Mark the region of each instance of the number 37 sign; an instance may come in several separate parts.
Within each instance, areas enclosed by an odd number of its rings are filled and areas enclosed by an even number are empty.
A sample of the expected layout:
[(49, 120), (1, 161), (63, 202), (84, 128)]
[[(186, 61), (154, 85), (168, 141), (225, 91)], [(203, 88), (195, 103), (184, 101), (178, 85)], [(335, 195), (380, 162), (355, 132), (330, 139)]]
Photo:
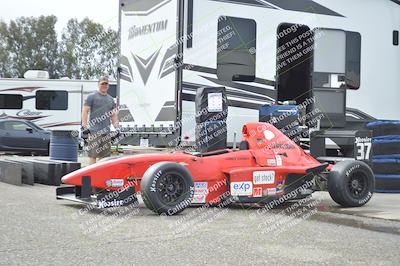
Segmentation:
[(360, 160), (370, 160), (372, 155), (372, 132), (370, 131), (357, 131), (355, 137), (355, 142), (354, 146), (355, 152), (354, 151), (355, 157), (355, 159)]

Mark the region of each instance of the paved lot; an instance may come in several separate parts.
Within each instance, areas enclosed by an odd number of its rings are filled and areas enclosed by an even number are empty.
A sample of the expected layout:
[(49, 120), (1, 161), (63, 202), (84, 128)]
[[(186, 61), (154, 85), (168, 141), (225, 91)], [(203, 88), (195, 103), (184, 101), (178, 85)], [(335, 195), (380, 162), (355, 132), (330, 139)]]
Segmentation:
[(147, 210), (141, 202), (138, 207), (113, 209), (108, 212), (86, 209), (79, 205), (63, 201), (55, 201), (55, 187), (40, 185), (19, 187), (0, 183), (0, 265), (93, 265), (98, 264), (121, 265), (148, 265), (153, 264), (180, 265), (267, 265), (271, 264), (278, 265), (294, 264), (299, 265), (398, 265), (400, 258), (400, 242), (399, 195), (376, 194), (368, 206), (357, 210), (351, 209), (340, 209), (330, 199), (327, 193), (315, 193), (312, 199), (305, 200), (301, 203), (288, 203), (272, 210), (239, 206), (221, 209), (213, 208), (191, 208), (174, 217), (160, 217)]

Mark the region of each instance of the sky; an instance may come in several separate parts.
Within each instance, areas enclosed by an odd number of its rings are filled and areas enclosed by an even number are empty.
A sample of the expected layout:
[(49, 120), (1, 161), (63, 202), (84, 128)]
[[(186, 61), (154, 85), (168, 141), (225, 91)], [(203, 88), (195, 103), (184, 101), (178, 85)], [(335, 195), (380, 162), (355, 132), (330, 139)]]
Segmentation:
[(22, 16), (30, 16), (37, 17), (41, 15), (55, 15), (58, 19), (56, 26), (56, 30), (60, 37), (62, 30), (66, 25), (69, 19), (76, 18), (80, 21), (86, 17), (94, 21), (103, 25), (104, 27), (118, 30), (118, 0), (0, 0), (0, 19), (8, 23), (10, 21)]

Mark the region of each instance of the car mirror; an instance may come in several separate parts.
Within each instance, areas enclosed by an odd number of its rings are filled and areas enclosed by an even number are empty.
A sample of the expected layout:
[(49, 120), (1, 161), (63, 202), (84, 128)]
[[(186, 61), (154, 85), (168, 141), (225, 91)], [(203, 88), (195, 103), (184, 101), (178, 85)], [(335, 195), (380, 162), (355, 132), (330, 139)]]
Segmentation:
[(31, 133), (33, 132), (33, 129), (30, 127), (26, 127), (26, 130)]

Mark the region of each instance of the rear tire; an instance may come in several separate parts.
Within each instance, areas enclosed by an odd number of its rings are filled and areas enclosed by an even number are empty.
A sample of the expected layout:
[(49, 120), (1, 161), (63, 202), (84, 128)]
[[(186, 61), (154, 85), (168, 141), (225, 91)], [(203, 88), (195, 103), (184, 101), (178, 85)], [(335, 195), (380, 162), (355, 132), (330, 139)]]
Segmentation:
[(335, 165), (330, 172), (328, 178), (328, 190), (331, 197), (335, 202), (345, 207), (359, 207), (367, 203), (372, 197), (375, 185), (375, 181), (373, 173), (370, 167), (366, 163), (359, 161), (341, 161)]
[(191, 204), (194, 193), (194, 184), (190, 172), (181, 164), (170, 162), (160, 162), (151, 166), (145, 173), (141, 181), (140, 192), (141, 190), (141, 195), (146, 206), (153, 211), (159, 214), (166, 215), (175, 215), (182, 211)]

